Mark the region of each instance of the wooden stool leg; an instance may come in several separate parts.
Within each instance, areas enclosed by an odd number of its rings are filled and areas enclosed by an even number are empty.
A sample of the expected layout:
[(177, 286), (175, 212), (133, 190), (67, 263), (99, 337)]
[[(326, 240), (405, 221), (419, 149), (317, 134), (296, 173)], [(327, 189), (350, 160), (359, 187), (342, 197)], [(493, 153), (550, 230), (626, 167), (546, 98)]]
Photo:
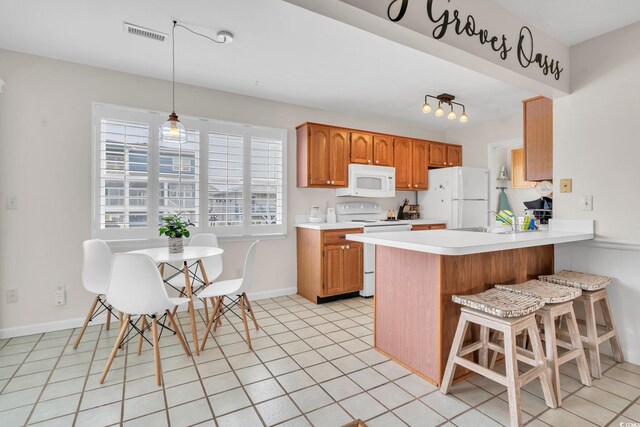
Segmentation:
[(245, 302), (246, 302), (249, 313), (252, 319), (256, 330), (259, 330), (259, 326), (255, 316), (254, 311), (253, 311), (249, 300), (245, 293), (243, 293), (243, 295)]
[(160, 356), (159, 348), (157, 319), (155, 315), (152, 318), (152, 329), (153, 341), (154, 357), (156, 372), (156, 378), (158, 386), (162, 386), (162, 372)]
[(521, 412), (521, 408), (520, 389), (516, 347), (516, 336), (512, 328), (504, 331), (504, 353), (506, 370), (507, 386), (508, 399), (511, 425), (515, 427), (523, 426), (523, 420)]
[[(498, 331), (494, 331), (491, 335), (491, 337), (490, 342), (494, 344), (498, 344), (502, 336), (502, 332)], [(495, 366), (499, 352), (497, 351), (493, 351), (489, 364), (489, 368), (493, 370)]]
[(528, 328), (529, 336), (535, 359), (539, 363), (545, 367), (541, 370), (540, 379), (543, 392), (546, 404), (551, 408), (557, 408), (558, 406), (552, 385), (551, 379), (548, 374), (547, 364), (543, 350), (537, 324), (534, 320)]
[(558, 361), (557, 343), (556, 334), (556, 324), (555, 320), (552, 316), (550, 311), (542, 310), (541, 312), (544, 329), (545, 344), (546, 350), (545, 352), (546, 356), (547, 373), (552, 384), (556, 399), (557, 404), (561, 406), (561, 399), (560, 376)]
[(251, 339), (247, 321), (247, 319), (245, 307), (244, 294), (239, 297), (239, 303), (245, 330), (246, 337), (246, 341), (249, 349), (251, 349)]
[(458, 353), (462, 347), (468, 326), (468, 318), (467, 314), (463, 312), (461, 314), (454, 338), (451, 348), (446, 368), (444, 374), (440, 390), (444, 394), (448, 394), (452, 384), (453, 378), (455, 372), (456, 360)]
[(172, 314), (170, 310), (167, 310), (166, 313), (169, 320), (170, 324), (173, 328), (174, 329), (179, 340), (187, 356), (188, 356), (192, 355), (187, 344), (181, 332), (179, 327)]
[(74, 344), (73, 349), (77, 349), (78, 346), (88, 325), (89, 321), (90, 322), (97, 305), (99, 301), (100, 296), (99, 295), (95, 297), (91, 307), (86, 317), (82, 327)]
[(622, 363), (624, 362), (624, 358), (623, 354), (619, 340), (615, 323), (608, 296), (605, 296), (600, 302), (603, 315), (607, 329), (615, 332), (614, 336), (610, 340), (614, 357), (617, 362)]
[(479, 351), (479, 364), (484, 367), (487, 368), (489, 364), (488, 356), (489, 348), (488, 350), (489, 337), (490, 329), (486, 326), (480, 326), (480, 339), (482, 343), (482, 347)]
[(141, 331), (139, 335), (138, 347), (137, 351), (137, 355), (141, 354), (144, 337), (143, 335), (146, 327), (147, 327), (147, 324), (146, 315), (142, 315)]
[(581, 298), (580, 300), (584, 303), (585, 319), (587, 334), (587, 345), (590, 357), (591, 375), (595, 378), (601, 378), (602, 374), (598, 340), (597, 324), (596, 323), (594, 302), (589, 298)]
[(571, 307), (571, 312), (566, 314), (565, 319), (573, 349), (579, 348), (581, 351), (581, 355), (576, 360), (582, 384), (591, 387), (591, 378), (588, 365), (582, 344), (574, 310)]
[(130, 316), (126, 315), (124, 319), (122, 327), (120, 328), (120, 332), (117, 338), (113, 348), (102, 375), (99, 381), (100, 384), (103, 384), (106, 377), (114, 359), (118, 351), (118, 349), (124, 336), (128, 326)]

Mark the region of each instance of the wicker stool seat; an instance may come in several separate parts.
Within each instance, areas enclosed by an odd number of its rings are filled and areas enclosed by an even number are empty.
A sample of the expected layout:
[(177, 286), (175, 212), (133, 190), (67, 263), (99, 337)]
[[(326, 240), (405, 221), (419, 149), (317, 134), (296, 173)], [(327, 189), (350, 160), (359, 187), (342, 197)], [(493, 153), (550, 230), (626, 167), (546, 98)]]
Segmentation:
[(582, 289), (575, 287), (562, 286), (549, 282), (545, 282), (538, 280), (531, 280), (521, 284), (511, 285), (496, 285), (496, 289), (504, 290), (523, 295), (540, 299), (546, 304), (554, 304), (572, 301), (582, 294)]
[(552, 275), (544, 275), (539, 277), (540, 280), (566, 286), (578, 288), (587, 291), (595, 291), (603, 289), (610, 285), (613, 280), (609, 277), (572, 271), (568, 270), (564, 270)]
[(470, 295), (454, 295), (452, 298), (453, 302), (500, 318), (508, 318), (519, 317), (534, 313), (545, 304), (538, 298), (506, 291), (494, 288), (481, 293)]
[[(612, 282), (611, 277), (564, 270), (556, 274), (540, 276), (541, 280), (582, 289), (584, 293), (575, 300), (574, 304), (583, 304), (585, 315), (586, 335), (580, 336), (584, 346), (588, 351), (590, 360), (591, 375), (595, 378), (601, 378), (602, 371), (599, 347), (603, 342), (610, 341), (614, 357), (617, 362), (624, 362), (624, 357), (619, 340), (611, 306), (608, 297), (607, 288)], [(597, 324), (596, 305), (600, 306), (604, 325)]]
[[(558, 406), (562, 404), (562, 397), (560, 385), (560, 366), (572, 360), (576, 360), (582, 384), (587, 386), (591, 386), (589, 371), (573, 307), (573, 300), (581, 296), (583, 292), (579, 287), (573, 287), (537, 280), (531, 280), (524, 283), (515, 285), (495, 285), (499, 289), (538, 298), (544, 301), (545, 305), (535, 313), (544, 331), (543, 339), (545, 344), (545, 352)], [(560, 331), (556, 322), (565, 320), (568, 330), (566, 334), (569, 340), (565, 341), (557, 338)], [(559, 356), (558, 348), (567, 350)], [(495, 363), (495, 353), (491, 363)]]
[[(441, 386), (441, 392), (447, 394), (451, 387), (456, 367), (460, 366), (507, 387), (511, 426), (522, 426), (520, 389), (529, 382), (536, 379), (540, 380), (546, 403), (551, 408), (557, 407), (556, 400), (534, 313), (545, 304), (541, 299), (494, 288), (475, 295), (457, 295), (452, 297), (453, 301), (463, 306), (451, 348)], [(489, 368), (489, 351), (503, 353), (505, 358), (505, 375)], [(524, 332), (528, 333), (531, 341), (532, 351), (517, 346), (515, 337)], [(472, 324), (480, 327), (479, 339), (472, 343), (465, 343), (465, 337)], [(504, 337), (504, 346), (489, 340), (492, 331)], [(531, 367), (527, 372), (520, 372), (518, 362)], [(468, 358), (478, 351), (477, 360)]]

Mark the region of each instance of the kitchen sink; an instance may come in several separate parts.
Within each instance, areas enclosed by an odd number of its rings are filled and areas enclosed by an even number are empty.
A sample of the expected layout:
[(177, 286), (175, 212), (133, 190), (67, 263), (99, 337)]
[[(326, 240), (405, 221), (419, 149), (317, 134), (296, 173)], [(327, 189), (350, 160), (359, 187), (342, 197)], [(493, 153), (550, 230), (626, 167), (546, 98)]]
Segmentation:
[(504, 227), (492, 227), (494, 228), (486, 227), (465, 227), (463, 228), (452, 229), (455, 231), (464, 231), (481, 233), (502, 234), (514, 234), (534, 232), (539, 230), (520, 230), (512, 231), (511, 229)]

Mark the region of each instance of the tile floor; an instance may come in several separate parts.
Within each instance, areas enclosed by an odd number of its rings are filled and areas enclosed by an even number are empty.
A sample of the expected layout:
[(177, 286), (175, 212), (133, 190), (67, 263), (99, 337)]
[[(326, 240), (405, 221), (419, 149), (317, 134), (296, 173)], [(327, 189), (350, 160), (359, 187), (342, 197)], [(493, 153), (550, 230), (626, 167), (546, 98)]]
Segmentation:
[[(164, 387), (155, 385), (153, 355), (148, 344), (140, 357), (135, 354), (136, 345), (131, 345), (118, 356), (104, 385), (100, 386), (98, 380), (118, 331), (106, 331), (103, 325), (90, 326), (78, 350), (71, 349), (78, 329), (0, 340), (0, 425), (4, 427), (25, 425), (52, 426), (191, 426), (340, 426), (356, 418), (366, 420), (368, 426), (492, 426), (509, 425), (505, 388), (477, 376), (456, 384), (451, 395), (444, 396), (434, 387), (372, 349), (373, 309), (371, 300), (357, 298), (317, 306), (297, 296), (255, 301), (254, 306), (262, 331), (253, 333), (253, 352), (244, 344), (241, 320), (231, 314), (199, 357), (186, 357), (174, 335), (161, 338)], [(533, 426), (613, 426), (640, 421), (640, 365), (616, 364), (605, 356), (606, 374), (590, 388), (581, 386), (575, 365), (564, 365), (561, 381), (565, 396), (562, 409), (550, 410), (545, 406), (538, 383), (530, 383), (521, 395), (526, 424)], [(179, 319), (190, 343), (189, 323), (185, 313)], [(203, 314), (199, 313), (199, 330), (204, 328)]]

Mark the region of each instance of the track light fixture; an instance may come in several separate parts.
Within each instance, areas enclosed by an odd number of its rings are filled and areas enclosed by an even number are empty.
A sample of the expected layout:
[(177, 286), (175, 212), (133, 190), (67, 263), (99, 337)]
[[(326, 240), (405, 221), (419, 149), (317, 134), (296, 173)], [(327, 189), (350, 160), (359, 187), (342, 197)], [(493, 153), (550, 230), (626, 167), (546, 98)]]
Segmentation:
[(457, 116), (453, 105), (461, 106), (463, 110), (462, 114), (459, 118), (460, 123), (466, 123), (470, 119), (466, 113), (466, 109), (464, 105), (456, 102), (454, 102), (455, 96), (444, 93), (436, 96), (426, 94), (424, 98), (424, 103), (422, 106), (422, 112), (426, 114), (430, 113), (432, 108), (428, 101), (431, 98), (438, 101), (438, 107), (435, 111), (434, 116), (439, 117), (444, 116), (445, 112), (442, 106), (444, 104), (449, 106), (449, 111), (446, 118), (450, 120), (455, 120)]

